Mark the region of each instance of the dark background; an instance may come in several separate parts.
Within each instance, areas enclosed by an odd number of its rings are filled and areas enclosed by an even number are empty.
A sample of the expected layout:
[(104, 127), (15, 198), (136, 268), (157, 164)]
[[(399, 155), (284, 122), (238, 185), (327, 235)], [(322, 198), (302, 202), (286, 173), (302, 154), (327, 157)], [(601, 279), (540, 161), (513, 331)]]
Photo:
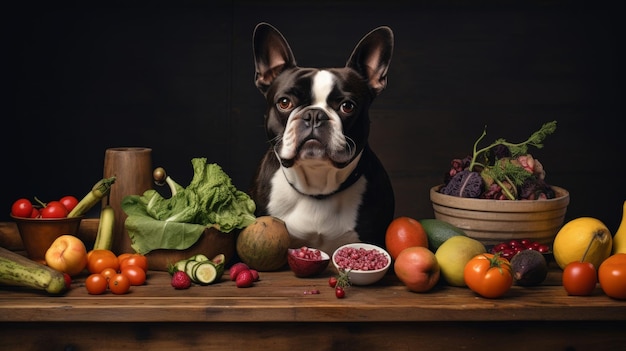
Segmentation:
[(602, 220), (614, 234), (620, 221), (626, 196), (623, 128), (624, 106), (624, 42), (621, 6), (577, 1), (471, 2), (401, 2), (389, 1), (265, 1), (172, 2), (167, 6), (156, 2), (143, 6), (103, 2), (103, 6), (62, 3), (41, 7), (22, 5), (2, 12), (3, 72), (1, 159), (0, 220), (9, 220), (10, 204), (19, 197), (38, 198), (48, 201), (70, 193), (81, 198), (103, 174), (104, 151), (110, 147), (142, 146), (152, 148), (153, 166), (163, 166), (174, 179), (185, 186), (192, 177), (191, 158), (203, 157), (222, 166), (238, 188), (247, 190), (257, 164), (267, 145), (262, 125), (265, 102), (253, 84), (252, 31), (259, 21), (271, 22), (288, 38), (300, 66), (343, 66), (360, 37), (379, 25), (389, 25), (395, 32), (395, 50), (389, 74), (389, 85), (373, 106), (371, 143), (390, 173), (396, 195), (396, 216), (433, 217), (428, 190), (441, 181), (451, 159), (467, 155), (486, 124), (488, 143), (498, 138), (521, 142), (547, 121), (558, 120), (557, 132), (546, 139), (544, 149), (530, 151), (547, 169), (547, 182), (569, 189), (571, 198), (566, 220), (588, 215)]

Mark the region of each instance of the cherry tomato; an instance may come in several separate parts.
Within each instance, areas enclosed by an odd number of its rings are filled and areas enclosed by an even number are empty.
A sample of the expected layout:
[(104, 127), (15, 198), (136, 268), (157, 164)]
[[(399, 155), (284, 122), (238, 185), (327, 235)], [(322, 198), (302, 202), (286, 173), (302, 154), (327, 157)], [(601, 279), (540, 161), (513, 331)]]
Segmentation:
[(569, 295), (578, 296), (589, 296), (595, 288), (597, 283), (597, 272), (592, 263), (586, 262), (574, 261), (566, 265), (563, 271), (562, 280), (563, 287)]
[(600, 286), (606, 295), (612, 298), (619, 299), (626, 299), (626, 253), (616, 253), (604, 260), (600, 265), (598, 271), (598, 275)]
[(142, 268), (138, 266), (130, 265), (125, 265), (121, 270), (121, 274), (126, 275), (129, 279), (131, 285), (136, 286), (144, 284), (146, 280), (146, 271)]
[(42, 218), (62, 218), (67, 217), (69, 212), (61, 202), (57, 201), (49, 201), (46, 205), (40, 212)]
[(72, 280), (71, 276), (67, 273), (63, 273), (64, 280), (65, 282), (65, 286), (68, 291), (71, 287)]
[(123, 253), (119, 255), (118, 254), (118, 259), (120, 263), (127, 258), (128, 258), (134, 254), (132, 253)]
[(30, 217), (31, 214), (33, 210), (33, 207), (31, 201), (27, 199), (23, 198), (16, 200), (13, 204), (11, 208), (11, 214), (16, 217)]
[(98, 250), (92, 250), (87, 254), (88, 261), (87, 268), (90, 273), (101, 273), (104, 269), (108, 268), (112, 268), (116, 271), (120, 268), (118, 259), (116, 255), (112, 251), (108, 250), (96, 249)]
[(33, 207), (32, 211), (29, 217), (32, 218), (36, 218), (40, 217), (40, 212), (38, 208), (34, 207)]
[[(137, 253), (132, 254), (121, 254), (118, 258), (120, 265), (120, 271), (126, 266), (136, 266), (142, 268), (147, 273), (148, 267), (147, 257)], [(123, 255), (125, 257), (119, 257)]]
[(65, 206), (66, 210), (67, 208), (68, 213), (72, 211), (75, 208), (79, 201), (76, 197), (70, 195), (62, 197), (59, 201)]
[(119, 273), (113, 276), (109, 281), (109, 290), (113, 293), (118, 295), (125, 294), (129, 291), (131, 285), (130, 280), (126, 275)]
[(105, 268), (99, 273), (102, 275), (106, 278), (107, 281), (109, 281), (111, 277), (118, 273), (118, 271), (113, 268)]
[(85, 285), (89, 294), (96, 295), (102, 294), (106, 291), (107, 287), (107, 280), (103, 275), (99, 274), (90, 274), (85, 281)]
[(498, 254), (485, 253), (474, 256), (464, 267), (464, 279), (467, 286), (473, 291), (486, 298), (497, 298), (503, 296), (511, 287), (513, 283), (513, 279), (509, 262)]

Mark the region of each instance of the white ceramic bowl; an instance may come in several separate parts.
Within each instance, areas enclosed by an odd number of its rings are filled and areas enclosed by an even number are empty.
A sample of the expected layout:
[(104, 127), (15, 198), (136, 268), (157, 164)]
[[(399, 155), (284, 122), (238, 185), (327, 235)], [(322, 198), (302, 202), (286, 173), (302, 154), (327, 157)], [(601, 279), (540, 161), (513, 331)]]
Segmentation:
[(392, 260), (390, 255), (387, 251), (380, 247), (375, 245), (363, 243), (354, 243), (350, 244), (347, 244), (340, 247), (333, 253), (332, 258), (333, 264), (338, 271), (344, 268), (337, 262), (338, 256), (344, 249), (349, 248), (355, 249), (364, 254), (368, 252), (373, 253), (371, 250), (375, 250), (378, 255), (382, 255), (386, 260), (386, 265), (382, 268), (370, 270), (354, 269), (345, 269), (348, 273), (351, 285), (369, 285), (377, 282), (383, 278), (391, 265)]

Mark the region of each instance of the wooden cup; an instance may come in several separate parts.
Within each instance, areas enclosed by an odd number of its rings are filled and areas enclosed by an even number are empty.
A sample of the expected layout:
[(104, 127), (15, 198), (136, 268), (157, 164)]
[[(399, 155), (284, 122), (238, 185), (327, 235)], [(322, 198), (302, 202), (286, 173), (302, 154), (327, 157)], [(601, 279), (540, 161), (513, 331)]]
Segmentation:
[[(113, 251), (117, 254), (134, 252), (131, 246), (131, 241), (125, 226), (125, 221), (127, 217), (126, 213), (122, 210), (121, 205), (123, 198), (128, 195), (141, 195), (147, 190), (151, 189), (153, 180), (152, 173), (152, 166), (151, 149), (142, 147), (119, 147), (115, 148), (110, 148), (105, 151), (104, 164), (104, 177), (107, 178), (113, 176), (117, 177), (111, 189), (109, 199), (109, 203), (114, 210), (115, 214), (115, 225), (114, 232)], [(103, 199), (102, 207), (106, 205), (106, 199)]]

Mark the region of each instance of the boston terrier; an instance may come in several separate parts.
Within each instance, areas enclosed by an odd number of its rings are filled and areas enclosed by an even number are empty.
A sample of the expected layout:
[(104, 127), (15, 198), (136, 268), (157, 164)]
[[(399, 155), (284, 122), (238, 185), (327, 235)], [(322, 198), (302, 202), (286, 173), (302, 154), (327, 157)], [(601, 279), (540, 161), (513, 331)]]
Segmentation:
[(260, 23), (254, 28), (253, 49), (255, 64), (255, 84), (265, 97), (267, 104), (264, 119), (269, 148), (261, 161), (254, 179), (250, 193), (257, 206), (256, 216), (270, 215), (283, 220), (292, 239), (291, 248), (304, 246), (320, 249), (331, 255), (340, 246), (349, 243), (362, 242), (384, 246), (385, 230), (394, 217), (395, 203), (393, 190), (388, 174), (368, 143), (370, 127), (369, 109), (372, 102), (386, 86), (388, 69), (393, 51), (393, 32), (387, 27), (380, 27), (365, 35), (355, 47), (345, 66), (341, 68), (308, 68), (298, 67), (290, 46), (280, 32), (270, 24)]

